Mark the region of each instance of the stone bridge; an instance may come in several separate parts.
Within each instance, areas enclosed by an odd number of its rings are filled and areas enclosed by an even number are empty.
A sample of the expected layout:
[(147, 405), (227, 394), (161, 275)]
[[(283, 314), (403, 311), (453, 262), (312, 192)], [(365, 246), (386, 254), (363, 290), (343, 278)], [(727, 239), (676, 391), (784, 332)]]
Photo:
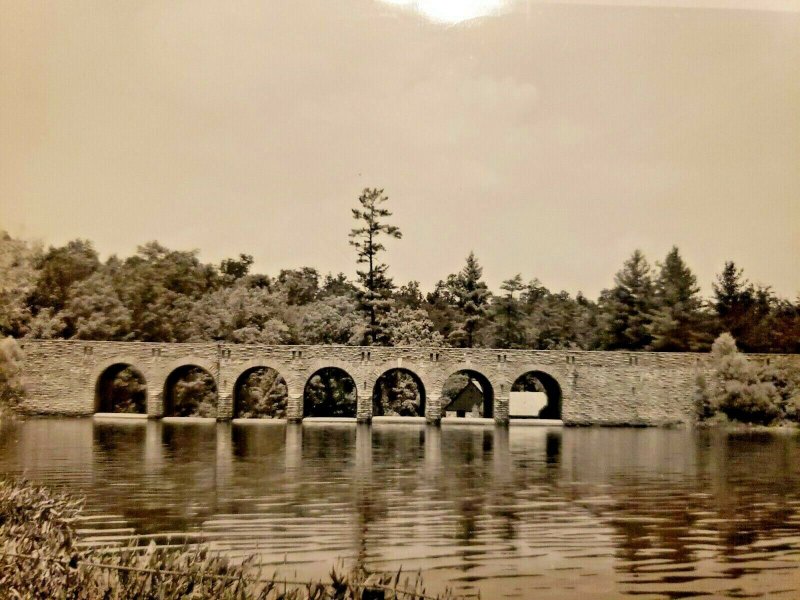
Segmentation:
[(462, 370), (479, 380), (488, 397), (485, 415), (502, 424), (509, 422), (509, 392), (516, 379), (530, 372), (544, 385), (549, 401), (567, 425), (657, 425), (693, 421), (693, 386), (696, 375), (707, 369), (707, 355), (692, 353), (670, 353), (504, 350), (436, 348), (321, 346), (277, 346), (213, 343), (102, 342), (69, 340), (21, 340), (26, 364), (26, 382), (30, 399), (26, 404), (27, 411), (34, 414), (89, 415), (98, 411), (99, 381), (108, 370), (127, 364), (143, 375), (147, 388), (147, 417), (164, 417), (164, 401), (172, 374), (189, 365), (203, 368), (214, 378), (218, 393), (217, 419), (226, 420), (234, 416), (238, 380), (260, 366), (274, 369), (285, 379), (288, 390), (287, 418), (291, 421), (302, 421), (304, 388), (311, 377), (323, 368), (336, 367), (350, 375), (357, 387), (357, 420), (368, 423), (372, 417), (372, 394), (377, 381), (385, 372), (399, 368), (413, 375), (423, 396), (426, 421), (437, 424), (441, 418), (443, 385), (449, 376)]

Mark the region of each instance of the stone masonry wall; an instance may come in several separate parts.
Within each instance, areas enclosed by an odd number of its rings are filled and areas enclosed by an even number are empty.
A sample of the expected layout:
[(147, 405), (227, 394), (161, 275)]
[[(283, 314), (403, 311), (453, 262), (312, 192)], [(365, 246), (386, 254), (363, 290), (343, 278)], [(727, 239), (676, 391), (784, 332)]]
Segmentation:
[[(372, 392), (378, 378), (390, 368), (403, 368), (414, 372), (423, 383), (426, 399), (426, 416), (431, 423), (439, 420), (443, 384), (450, 375), (465, 368), (480, 372), (488, 379), (494, 391), (494, 419), (502, 424), (508, 420), (508, 394), (515, 379), (528, 371), (545, 372), (557, 381), (562, 391), (562, 417), (565, 424), (656, 425), (693, 420), (693, 386), (696, 375), (708, 369), (707, 355), (692, 353), (651, 353), (422, 348), (351, 347), (339, 346), (278, 346), (201, 343), (194, 344), (60, 340), (20, 340), (25, 357), (26, 384), (30, 395), (24, 408), (33, 414), (88, 415), (95, 412), (95, 389), (100, 376), (110, 365), (130, 364), (144, 376), (148, 391), (147, 414), (154, 418), (162, 416), (164, 390), (168, 375), (180, 366), (195, 365), (206, 369), (216, 380), (219, 396), (218, 419), (229, 419), (233, 413), (233, 394), (237, 379), (251, 368), (274, 367), (287, 381), (289, 397), (288, 419), (302, 420), (304, 386), (310, 377), (322, 367), (340, 367), (352, 376), (358, 388), (358, 420), (367, 421), (372, 417)], [(792, 360), (800, 363), (800, 357), (753, 356), (759, 360)]]

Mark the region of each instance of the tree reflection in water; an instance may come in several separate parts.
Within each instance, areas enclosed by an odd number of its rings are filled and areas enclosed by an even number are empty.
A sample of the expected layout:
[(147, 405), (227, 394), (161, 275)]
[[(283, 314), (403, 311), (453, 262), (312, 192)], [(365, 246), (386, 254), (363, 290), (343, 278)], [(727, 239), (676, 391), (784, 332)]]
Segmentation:
[(108, 530), (108, 539), (115, 539), (122, 527), (137, 533), (189, 532), (238, 557), (256, 551), (266, 564), (301, 575), (325, 572), (338, 556), (372, 569), (423, 571), (430, 589), (449, 585), (462, 592), (481, 591), (482, 596), (535, 593), (543, 597), (587, 598), (598, 591), (674, 596), (704, 591), (718, 596), (737, 586), (742, 594), (797, 588), (800, 547), (800, 447), (796, 436), (769, 433), (730, 434), (685, 430), (503, 428), (471, 426), (287, 424), (257, 421), (241, 424), (144, 422), (97, 422), (87, 419), (32, 419), (6, 427), (0, 454), (0, 472), (16, 473), (87, 496), (87, 511), (98, 516), (91, 526)]

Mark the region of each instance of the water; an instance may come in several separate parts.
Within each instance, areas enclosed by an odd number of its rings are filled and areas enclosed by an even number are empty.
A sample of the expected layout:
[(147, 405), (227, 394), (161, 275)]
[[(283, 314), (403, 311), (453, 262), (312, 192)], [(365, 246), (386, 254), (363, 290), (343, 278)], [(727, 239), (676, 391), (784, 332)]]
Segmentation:
[(87, 497), (86, 518), (79, 524), (85, 543), (123, 542), (136, 533), (168, 544), (168, 534), (182, 533), (236, 556), (254, 554), (283, 575), (320, 578), (336, 561), (359, 562), (374, 570), (421, 570), (430, 591), (450, 587), (460, 593), (491, 598), (585, 598), (800, 597), (800, 437), (783, 433), (732, 434), (660, 429), (558, 429), (519, 427), (508, 430), (465, 426), (380, 425), (180, 424), (153, 422), (100, 423), (89, 419), (35, 419), (3, 428), (0, 440), (0, 473), (19, 474)]

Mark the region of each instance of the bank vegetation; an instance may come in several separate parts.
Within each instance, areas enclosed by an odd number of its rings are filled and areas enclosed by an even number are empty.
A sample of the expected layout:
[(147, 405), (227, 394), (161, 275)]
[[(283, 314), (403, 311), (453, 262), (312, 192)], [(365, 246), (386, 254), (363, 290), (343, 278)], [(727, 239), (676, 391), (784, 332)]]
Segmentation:
[(257, 566), (254, 559), (232, 562), (204, 546), (159, 548), (154, 545), (131, 549), (87, 548), (80, 546), (75, 527), (82, 511), (82, 501), (23, 482), (2, 480), (0, 484), (0, 599), (23, 599), (117, 600), (130, 599), (153, 600), (206, 599), (233, 600), (401, 600), (452, 599), (451, 593), (440, 596), (426, 594), (420, 577), (407, 577), (401, 574), (369, 574), (362, 570), (343, 572), (332, 569), (324, 582), (292, 582), (269, 574)]
[(696, 397), (698, 416), (701, 423), (712, 424), (781, 425), (797, 426), (800, 422), (800, 370), (797, 363), (777, 357), (768, 360), (764, 359), (755, 360), (740, 352), (732, 335), (726, 333), (716, 338), (711, 351), (711, 375), (699, 375), (696, 382)]

